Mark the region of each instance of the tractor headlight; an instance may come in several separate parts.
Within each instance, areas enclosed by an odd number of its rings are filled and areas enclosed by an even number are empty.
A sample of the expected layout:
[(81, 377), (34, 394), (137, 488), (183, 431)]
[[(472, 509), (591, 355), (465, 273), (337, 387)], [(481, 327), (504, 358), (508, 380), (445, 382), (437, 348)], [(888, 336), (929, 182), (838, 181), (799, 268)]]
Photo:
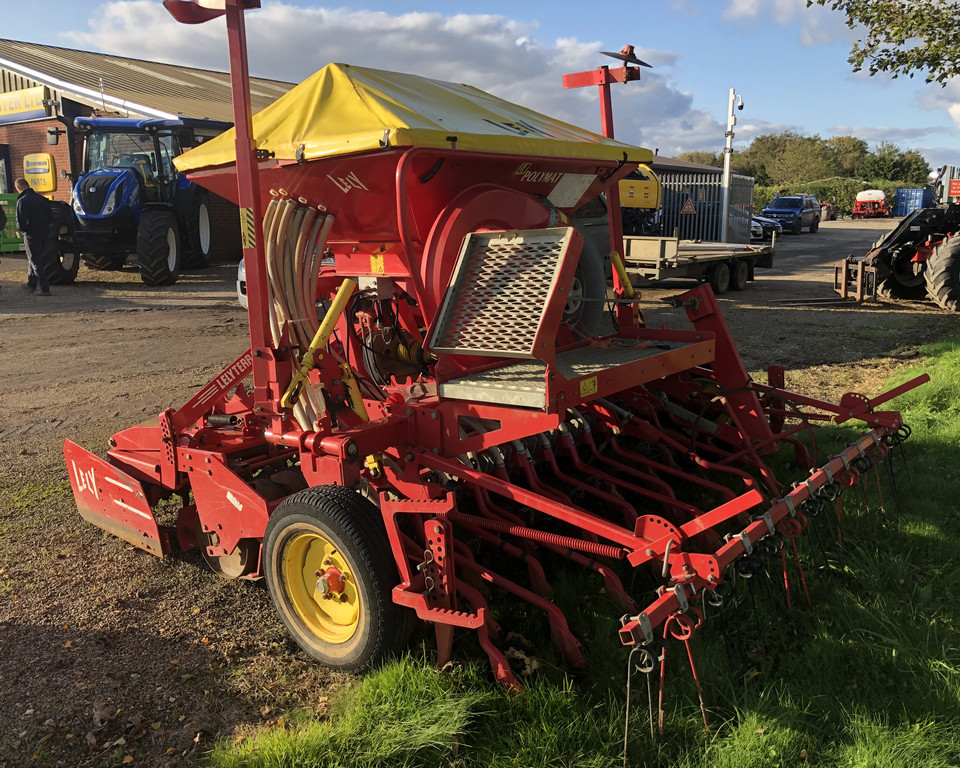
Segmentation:
[(79, 198), (77, 194), (74, 191), (71, 195), (71, 204), (74, 211), (77, 215), (81, 216), (85, 213)]
[(103, 208), (102, 215), (109, 215), (113, 213), (116, 207), (119, 190), (118, 188), (110, 194)]

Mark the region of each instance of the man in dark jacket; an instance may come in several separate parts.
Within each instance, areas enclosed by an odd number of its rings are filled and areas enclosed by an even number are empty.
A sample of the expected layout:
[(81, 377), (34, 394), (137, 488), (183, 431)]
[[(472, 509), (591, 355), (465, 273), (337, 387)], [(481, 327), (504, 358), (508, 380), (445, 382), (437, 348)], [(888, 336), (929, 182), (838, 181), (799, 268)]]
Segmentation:
[(31, 188), (25, 179), (20, 178), (15, 181), (15, 187), (19, 194), (16, 208), (17, 228), (23, 233), (28, 261), (28, 280), (25, 287), (39, 296), (51, 296), (45, 269), (44, 256), (48, 242), (51, 217), (49, 201)]

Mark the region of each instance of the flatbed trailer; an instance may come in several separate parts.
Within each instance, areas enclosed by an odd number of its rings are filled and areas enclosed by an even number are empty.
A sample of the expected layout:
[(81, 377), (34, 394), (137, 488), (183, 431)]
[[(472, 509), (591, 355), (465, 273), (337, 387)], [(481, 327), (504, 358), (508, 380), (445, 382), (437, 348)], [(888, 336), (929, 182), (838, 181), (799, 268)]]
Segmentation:
[(729, 290), (744, 290), (748, 281), (753, 281), (755, 268), (769, 268), (773, 266), (775, 235), (770, 244), (756, 245), (691, 241), (666, 237), (624, 236), (624, 263), (632, 282), (641, 287), (655, 282), (676, 279), (691, 279), (700, 282), (709, 282), (715, 294), (721, 294)]

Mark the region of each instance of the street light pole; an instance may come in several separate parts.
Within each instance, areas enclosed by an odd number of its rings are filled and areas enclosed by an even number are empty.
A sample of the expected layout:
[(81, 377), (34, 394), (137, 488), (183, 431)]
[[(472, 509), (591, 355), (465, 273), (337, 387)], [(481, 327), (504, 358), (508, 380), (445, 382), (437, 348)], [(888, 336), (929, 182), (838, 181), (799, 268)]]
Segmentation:
[(730, 88), (729, 95), (727, 128), (725, 134), (726, 140), (724, 152), (724, 157), (722, 183), (722, 199), (721, 242), (728, 242), (728, 238), (730, 203), (731, 173), (731, 164), (733, 148), (734, 128), (736, 124), (735, 107), (741, 110), (743, 109), (743, 98), (736, 93), (734, 88)]

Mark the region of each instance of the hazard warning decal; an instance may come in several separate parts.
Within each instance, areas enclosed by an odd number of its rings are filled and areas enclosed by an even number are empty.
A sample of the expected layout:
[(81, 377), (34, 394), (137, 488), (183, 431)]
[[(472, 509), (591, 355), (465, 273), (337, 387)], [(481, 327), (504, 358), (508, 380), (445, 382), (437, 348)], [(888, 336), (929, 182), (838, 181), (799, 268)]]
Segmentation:
[(696, 211), (692, 201), (690, 198), (688, 198), (682, 208), (680, 212), (682, 214), (687, 214), (689, 215), (696, 214)]

